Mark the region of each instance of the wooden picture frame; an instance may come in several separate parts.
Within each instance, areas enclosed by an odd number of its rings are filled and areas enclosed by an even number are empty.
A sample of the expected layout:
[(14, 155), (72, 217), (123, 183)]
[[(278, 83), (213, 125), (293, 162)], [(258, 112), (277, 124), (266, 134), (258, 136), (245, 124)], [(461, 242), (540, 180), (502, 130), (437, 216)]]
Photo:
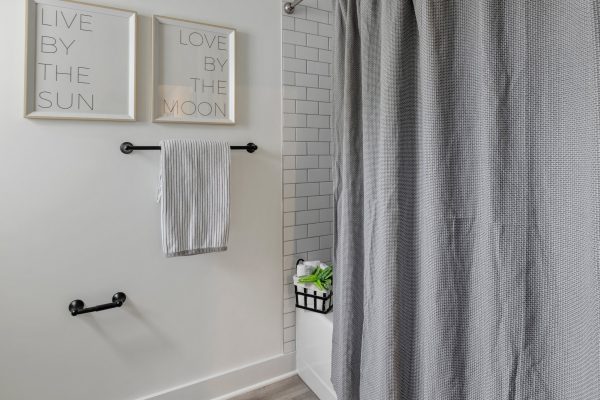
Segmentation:
[(153, 93), (152, 108), (153, 122), (220, 124), (235, 124), (235, 29), (192, 21), (162, 16), (154, 16), (152, 33), (153, 51)]
[(136, 63), (137, 41), (137, 14), (132, 11), (72, 1), (42, 0), (27, 0), (26, 25), (25, 84), (24, 117), (29, 118), (94, 120), (136, 121)]

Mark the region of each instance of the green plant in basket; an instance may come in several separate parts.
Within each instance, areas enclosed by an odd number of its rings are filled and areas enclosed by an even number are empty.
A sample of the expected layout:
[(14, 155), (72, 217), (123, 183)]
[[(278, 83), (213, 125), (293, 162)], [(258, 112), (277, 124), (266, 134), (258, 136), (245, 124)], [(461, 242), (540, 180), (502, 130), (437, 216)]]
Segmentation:
[(315, 285), (318, 289), (324, 292), (329, 290), (331, 288), (333, 271), (332, 266), (328, 266), (325, 268), (317, 267), (313, 273), (309, 275), (300, 276), (298, 279), (298, 283), (311, 283)]

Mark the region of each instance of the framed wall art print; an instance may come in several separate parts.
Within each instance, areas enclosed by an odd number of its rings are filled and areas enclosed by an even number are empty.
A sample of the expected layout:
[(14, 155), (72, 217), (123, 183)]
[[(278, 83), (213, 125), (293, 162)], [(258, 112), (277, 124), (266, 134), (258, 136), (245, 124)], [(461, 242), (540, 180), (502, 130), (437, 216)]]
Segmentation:
[(30, 118), (80, 119), (134, 121), (136, 108), (136, 12), (70, 1), (40, 0), (27, 0), (26, 35), (25, 108), (25, 116)]
[(153, 122), (228, 124), (235, 124), (235, 30), (230, 28), (162, 16), (154, 16), (153, 21)]

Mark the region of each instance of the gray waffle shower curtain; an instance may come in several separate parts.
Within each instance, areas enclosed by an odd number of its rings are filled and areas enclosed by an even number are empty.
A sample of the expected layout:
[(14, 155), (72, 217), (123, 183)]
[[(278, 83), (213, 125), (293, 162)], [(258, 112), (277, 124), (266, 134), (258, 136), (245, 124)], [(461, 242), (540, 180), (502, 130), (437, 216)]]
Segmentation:
[(333, 381), (340, 400), (600, 400), (599, 283), (599, 133), (600, 1), (582, 0), (335, 0), (336, 16), (334, 116), (334, 165), (336, 222)]

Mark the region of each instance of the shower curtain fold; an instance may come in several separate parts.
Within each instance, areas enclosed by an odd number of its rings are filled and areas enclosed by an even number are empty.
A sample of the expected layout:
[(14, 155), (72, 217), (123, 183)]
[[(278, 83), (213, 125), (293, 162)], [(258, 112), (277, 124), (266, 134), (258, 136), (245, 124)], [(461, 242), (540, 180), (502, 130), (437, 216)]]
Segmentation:
[(334, 256), (336, 265), (332, 380), (339, 399), (390, 400), (600, 400), (599, 281), (598, 273), (599, 205), (598, 169), (600, 28), (599, 1), (544, 1), (336, 0), (334, 66), (334, 178), (335, 226)]

